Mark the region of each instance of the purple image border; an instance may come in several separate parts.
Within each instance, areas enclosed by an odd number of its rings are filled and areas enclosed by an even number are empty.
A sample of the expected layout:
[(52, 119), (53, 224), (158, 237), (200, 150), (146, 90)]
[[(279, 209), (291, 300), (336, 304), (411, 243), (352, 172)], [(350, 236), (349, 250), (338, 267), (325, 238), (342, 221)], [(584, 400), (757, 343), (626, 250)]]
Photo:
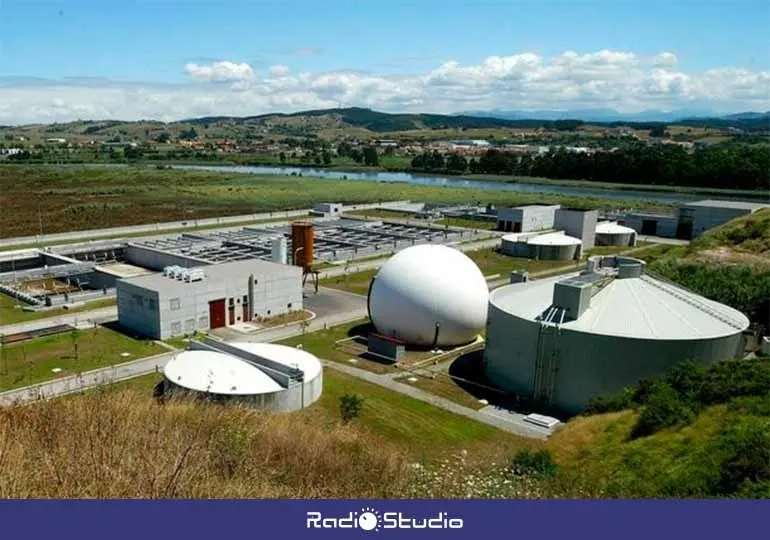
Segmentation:
[[(507, 500), (116, 500), (1, 500), (0, 505), (0, 538), (19, 540), (38, 539), (118, 540), (175, 539), (256, 539), (269, 538), (279, 540), (299, 538), (462, 538), (491, 540), (524, 539), (533, 540), (582, 538), (622, 540), (699, 539), (748, 539), (765, 537), (770, 521), (770, 500), (612, 500), (594, 501), (572, 500), (529, 501)], [(463, 519), (462, 529), (383, 529), (375, 532), (358, 529), (307, 529), (307, 512), (321, 512), (324, 517), (344, 517), (368, 507), (381, 512), (400, 512), (407, 518), (434, 518), (442, 511), (446, 517)]]

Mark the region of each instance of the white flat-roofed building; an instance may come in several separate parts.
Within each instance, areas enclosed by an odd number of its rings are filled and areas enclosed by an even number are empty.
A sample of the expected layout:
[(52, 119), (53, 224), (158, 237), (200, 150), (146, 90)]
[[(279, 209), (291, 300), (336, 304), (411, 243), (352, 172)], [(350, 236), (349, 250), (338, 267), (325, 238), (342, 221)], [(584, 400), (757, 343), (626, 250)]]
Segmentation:
[(302, 284), (302, 268), (255, 259), (192, 268), (168, 267), (163, 273), (116, 280), (119, 323), (140, 334), (157, 339), (166, 339), (250, 321), (256, 318), (265, 318), (303, 309)]

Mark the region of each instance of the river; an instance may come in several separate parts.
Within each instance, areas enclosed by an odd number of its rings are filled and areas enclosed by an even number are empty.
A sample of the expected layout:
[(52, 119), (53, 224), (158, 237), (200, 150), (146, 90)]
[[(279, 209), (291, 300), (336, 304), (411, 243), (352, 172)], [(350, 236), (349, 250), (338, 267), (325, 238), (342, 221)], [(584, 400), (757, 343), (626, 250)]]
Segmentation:
[[(292, 175), (340, 180), (402, 183), (427, 186), (438, 186), (482, 190), (528, 193), (540, 193), (582, 197), (625, 200), (631, 201), (635, 200), (673, 204), (710, 198), (704, 195), (666, 191), (619, 190), (550, 184), (529, 183), (524, 184), (495, 181), (471, 180), (460, 178), (435, 175), (394, 172), (350, 172), (307, 167), (251, 166), (174, 165), (174, 169), (201, 170), (283, 176)], [(757, 201), (749, 197), (725, 193), (719, 195), (719, 199)]]

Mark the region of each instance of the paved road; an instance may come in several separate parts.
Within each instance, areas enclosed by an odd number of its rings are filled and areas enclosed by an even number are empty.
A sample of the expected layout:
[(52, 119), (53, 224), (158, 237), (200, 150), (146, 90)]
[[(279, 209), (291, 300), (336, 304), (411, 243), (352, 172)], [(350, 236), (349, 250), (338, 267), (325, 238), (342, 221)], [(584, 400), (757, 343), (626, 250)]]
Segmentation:
[[(115, 237), (126, 234), (155, 233), (163, 230), (189, 228), (204, 226), (223, 225), (240, 222), (265, 220), (280, 217), (293, 217), (306, 216), (311, 209), (301, 209), (303, 210), (282, 211), (210, 218), (203, 219), (156, 223), (151, 224), (100, 229), (38, 235), (0, 239), (0, 248), (10, 246), (33, 244), (42, 244), (59, 243), (68, 241), (85, 240), (109, 237)], [(396, 205), (404, 201), (392, 201), (394, 202), (375, 203), (345, 206), (345, 209), (351, 211), (371, 209)]]

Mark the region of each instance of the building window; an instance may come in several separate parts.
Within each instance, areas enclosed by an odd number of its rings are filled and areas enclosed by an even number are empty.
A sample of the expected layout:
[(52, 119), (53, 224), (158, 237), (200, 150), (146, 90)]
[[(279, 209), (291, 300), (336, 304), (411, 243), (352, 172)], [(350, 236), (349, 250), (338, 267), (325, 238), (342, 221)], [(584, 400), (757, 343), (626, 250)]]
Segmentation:
[(170, 309), (173, 310), (179, 310), (181, 306), (179, 298), (173, 298), (175, 299), (170, 299)]
[(181, 334), (182, 333), (181, 328), (181, 322), (173, 322), (171, 325), (171, 332), (172, 336), (177, 336)]
[(198, 328), (201, 329), (207, 329), (209, 328), (209, 324), (208, 317), (204, 316), (203, 316), (199, 318)]
[(153, 311), (156, 310), (156, 303), (154, 299), (148, 299), (148, 309)]
[(195, 320), (196, 319), (192, 318), (191, 319), (187, 319), (185, 322), (185, 333), (190, 333), (194, 332), (195, 328)]
[(287, 308), (290, 309), (292, 308), (292, 304), (291, 302), (287, 304)]
[(243, 304), (248, 304), (248, 295), (244, 295), (243, 298)]
[(143, 297), (140, 295), (133, 294), (135, 295), (132, 295), (132, 299), (134, 310), (138, 310), (141, 311), (143, 306)]
[(229, 307), (234, 307), (234, 300), (233, 298), (229, 298)]

